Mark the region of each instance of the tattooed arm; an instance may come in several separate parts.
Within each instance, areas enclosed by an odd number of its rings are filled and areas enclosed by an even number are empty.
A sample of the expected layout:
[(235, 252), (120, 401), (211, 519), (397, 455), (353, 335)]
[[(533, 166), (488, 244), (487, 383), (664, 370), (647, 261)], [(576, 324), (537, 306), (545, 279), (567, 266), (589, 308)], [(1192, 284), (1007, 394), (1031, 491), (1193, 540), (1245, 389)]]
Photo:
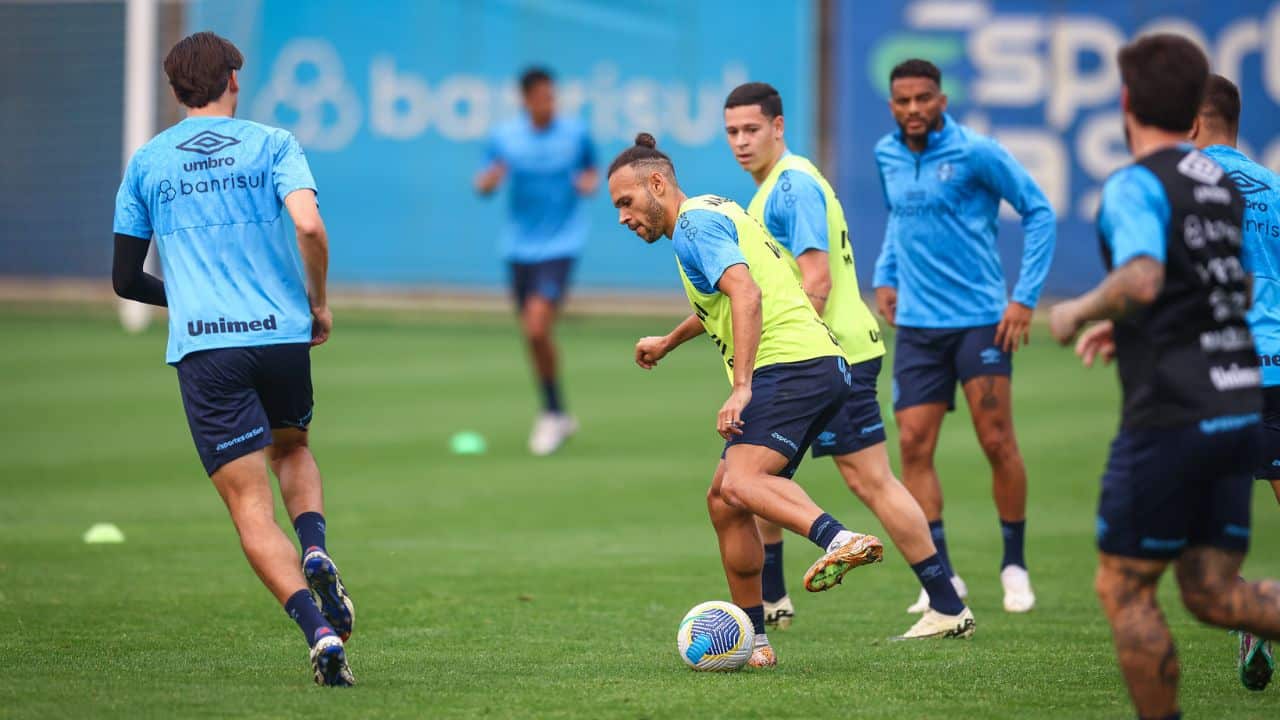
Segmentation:
[(1160, 260), (1141, 254), (1108, 274), (1101, 284), (1084, 295), (1059, 304), (1052, 309), (1050, 319), (1051, 332), (1056, 340), (1064, 345), (1070, 342), (1085, 323), (1096, 320), (1113, 320), (1125, 317), (1141, 307), (1151, 304), (1158, 296), (1164, 284), (1164, 267)]

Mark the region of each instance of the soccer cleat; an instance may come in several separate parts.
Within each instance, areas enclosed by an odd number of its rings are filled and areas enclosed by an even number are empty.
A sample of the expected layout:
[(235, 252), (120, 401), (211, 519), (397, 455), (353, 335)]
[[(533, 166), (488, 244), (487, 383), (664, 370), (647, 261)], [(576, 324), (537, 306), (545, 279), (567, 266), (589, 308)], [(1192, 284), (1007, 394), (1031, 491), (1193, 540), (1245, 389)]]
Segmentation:
[(853, 533), (853, 537), (842, 545), (828, 552), (811, 566), (804, 576), (804, 584), (807, 591), (816, 592), (827, 590), (839, 584), (849, 571), (860, 566), (881, 561), (883, 554), (883, 546), (880, 540), (872, 535)]
[(354, 606), (341, 581), (336, 565), (324, 551), (314, 547), (307, 550), (302, 563), (303, 571), (309, 588), (316, 603), (325, 619), (338, 634), (342, 641), (346, 642), (352, 634), (354, 623)]
[(792, 602), (788, 596), (784, 596), (776, 602), (763, 601), (766, 627), (787, 630), (791, 625), (795, 614)]
[[(930, 608), (928, 593), (922, 588), (919, 594), (916, 602), (907, 608), (907, 613), (918, 614), (923, 613)], [(957, 575), (951, 577), (952, 584), (961, 600), (968, 599), (967, 587), (963, 580)]]
[(529, 451), (536, 456), (546, 456), (552, 454), (577, 432), (578, 424), (576, 420), (567, 414), (544, 412), (537, 417), (529, 439)]
[(747, 664), (750, 668), (760, 668), (775, 667), (777, 664), (777, 659), (775, 653), (770, 645), (762, 645), (754, 648), (753, 653)]
[(1252, 691), (1262, 691), (1267, 687), (1274, 673), (1275, 663), (1270, 642), (1248, 633), (1239, 632), (1239, 658), (1238, 667), (1240, 679), (1245, 688)]
[(1005, 612), (1016, 613), (1023, 613), (1028, 612), (1035, 606), (1035, 596), (1030, 585), (1028, 572), (1025, 568), (1015, 565), (1008, 565), (1001, 570), (1000, 577), (1004, 592), (1003, 605)]
[(318, 640), (311, 650), (310, 658), (316, 684), (323, 686), (343, 687), (354, 686), (355, 680), (347, 662), (344, 645), (341, 639), (335, 635), (328, 634)]
[(922, 617), (908, 630), (896, 639), (901, 640), (928, 639), (933, 638), (968, 638), (972, 636), (975, 630), (975, 623), (974, 616), (967, 606), (959, 615), (946, 615), (931, 609), (926, 610)]

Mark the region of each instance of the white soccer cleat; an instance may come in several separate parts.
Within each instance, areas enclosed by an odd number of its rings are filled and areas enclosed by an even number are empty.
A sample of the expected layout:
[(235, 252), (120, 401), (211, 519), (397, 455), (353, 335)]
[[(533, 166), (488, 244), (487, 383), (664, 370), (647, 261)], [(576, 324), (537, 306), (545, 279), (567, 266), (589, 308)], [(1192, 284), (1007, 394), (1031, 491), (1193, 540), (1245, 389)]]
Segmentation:
[(310, 658), (313, 670), (314, 681), (320, 686), (347, 687), (355, 685), (355, 680), (348, 664), (343, 643), (341, 639), (335, 635), (329, 634), (317, 641), (310, 654)]
[(767, 627), (785, 630), (790, 627), (795, 615), (794, 607), (788, 595), (775, 602), (764, 601), (765, 623)]
[(968, 638), (973, 635), (976, 627), (974, 617), (970, 609), (966, 607), (959, 615), (947, 615), (928, 609), (914, 625), (902, 635), (895, 638), (900, 640)]
[(777, 667), (777, 658), (771, 646), (766, 644), (754, 648), (752, 656), (748, 661), (748, 667), (755, 668)]
[(1024, 613), (1030, 611), (1035, 606), (1035, 596), (1030, 585), (1028, 571), (1024, 568), (1014, 565), (1007, 565), (999, 574), (1004, 591), (1003, 606), (1006, 612), (1015, 613)]
[[(915, 603), (908, 607), (907, 613), (918, 614), (923, 613), (929, 609), (929, 597), (926, 591), (922, 588)], [(968, 596), (967, 587), (963, 580), (958, 575), (951, 577), (952, 584), (961, 600), (966, 600)]]
[(558, 413), (542, 412), (536, 420), (529, 439), (529, 451), (536, 456), (546, 456), (552, 454), (564, 444), (578, 429), (578, 423), (574, 418), (566, 414)]

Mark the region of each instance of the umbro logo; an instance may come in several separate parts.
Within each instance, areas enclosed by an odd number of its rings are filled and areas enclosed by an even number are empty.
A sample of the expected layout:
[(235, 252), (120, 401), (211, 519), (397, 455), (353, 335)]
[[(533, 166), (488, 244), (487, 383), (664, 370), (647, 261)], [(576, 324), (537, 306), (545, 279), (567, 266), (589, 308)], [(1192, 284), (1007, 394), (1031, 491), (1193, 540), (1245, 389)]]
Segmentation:
[(1265, 191), (1269, 189), (1266, 184), (1255, 179), (1240, 170), (1234, 170), (1227, 175), (1235, 184), (1237, 188), (1242, 195), (1249, 195)]
[(221, 151), (240, 142), (238, 139), (222, 135), (211, 131), (205, 130), (176, 146), (180, 150), (197, 153), (208, 156)]

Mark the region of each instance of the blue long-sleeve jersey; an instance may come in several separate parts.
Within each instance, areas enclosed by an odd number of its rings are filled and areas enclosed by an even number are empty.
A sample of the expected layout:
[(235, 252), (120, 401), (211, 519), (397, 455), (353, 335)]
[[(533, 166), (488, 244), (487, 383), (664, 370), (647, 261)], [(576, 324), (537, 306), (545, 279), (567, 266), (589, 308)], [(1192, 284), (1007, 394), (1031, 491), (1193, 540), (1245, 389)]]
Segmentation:
[(1023, 167), (998, 143), (958, 124), (947, 114), (942, 129), (930, 133), (922, 153), (910, 151), (900, 131), (886, 136), (876, 144), (875, 153), (889, 215), (884, 243), (875, 267), (874, 286), (898, 288), (896, 323), (905, 327), (944, 328), (972, 327), (999, 323), (1007, 304), (1006, 283), (996, 244), (1000, 199), (1007, 200), (1021, 217), (1025, 238), (1020, 275), (1011, 299), (1029, 307), (1035, 307), (1052, 259), (1056, 233), (1056, 217), (1044, 194)]

